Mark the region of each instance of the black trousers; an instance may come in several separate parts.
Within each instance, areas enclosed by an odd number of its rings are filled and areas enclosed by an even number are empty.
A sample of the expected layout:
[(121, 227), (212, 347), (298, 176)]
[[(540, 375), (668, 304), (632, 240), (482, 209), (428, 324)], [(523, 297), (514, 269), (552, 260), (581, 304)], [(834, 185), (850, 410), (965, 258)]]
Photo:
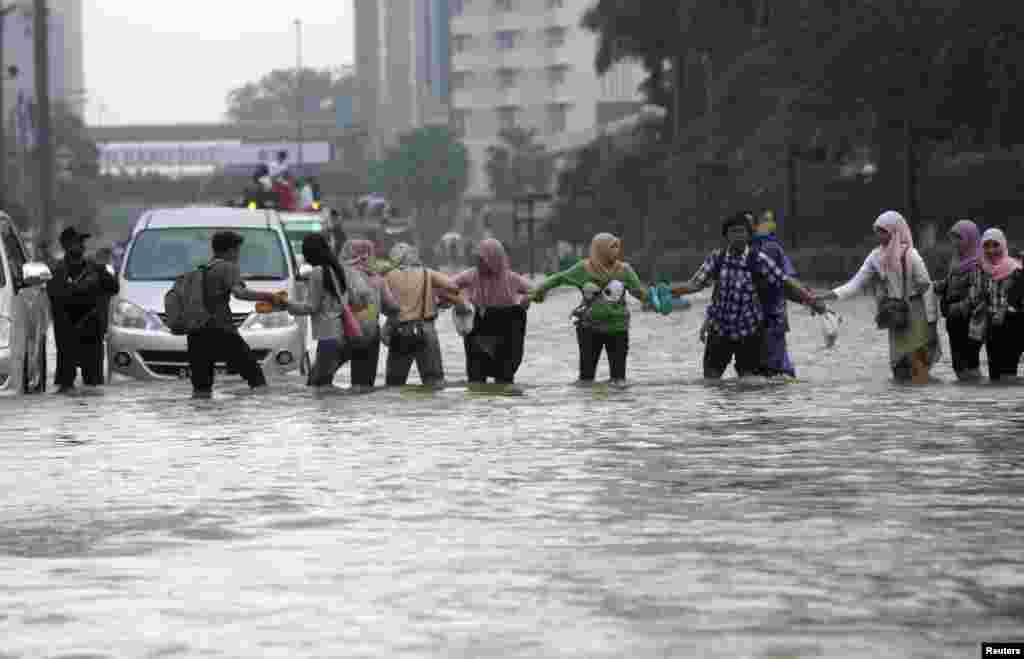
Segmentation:
[(237, 331), (210, 328), (188, 335), (187, 339), (190, 374), (193, 389), (197, 391), (211, 391), (214, 380), (214, 366), (216, 361), (224, 361), (230, 370), (235, 371), (244, 378), (250, 387), (265, 385), (266, 380), (260, 365), (252, 355), (249, 346)]
[(55, 327), (55, 341), (57, 345), (57, 359), (55, 383), (58, 387), (70, 387), (74, 385), (79, 367), (81, 369), (83, 381), (87, 386), (98, 386), (104, 384), (103, 367), (103, 342), (101, 338), (92, 336), (82, 336), (70, 328), (57, 331)]
[(999, 380), (1002, 376), (1011, 377), (1016, 376), (1021, 358), (1024, 353), (1024, 337), (1021, 333), (1024, 329), (1024, 314), (1018, 313), (1007, 313), (1003, 325), (990, 327), (986, 350), (988, 358), (990, 380)]
[(704, 377), (710, 379), (717, 379), (722, 377), (729, 364), (734, 361), (734, 367), (738, 377), (763, 374), (762, 359), (764, 344), (761, 331), (749, 336), (738, 339), (733, 339), (717, 334), (709, 332), (707, 336), (703, 362)]
[(360, 386), (373, 387), (377, 377), (380, 356), (381, 344), (379, 331), (371, 342), (362, 345), (356, 344), (346, 350), (351, 363), (351, 384)]
[(946, 325), (950, 346), (953, 370), (958, 373), (970, 370), (976, 370), (980, 368), (980, 353), (983, 343), (971, 339), (969, 335), (969, 319), (956, 317), (946, 319)]
[(577, 336), (579, 348), (579, 380), (584, 381), (594, 381), (596, 374), (596, 370), (603, 350), (607, 350), (611, 379), (618, 380), (626, 378), (626, 369), (629, 346), (629, 337), (628, 332), (620, 334), (608, 334), (577, 326)]
[(527, 312), (522, 306), (488, 307), (483, 314), (477, 313), (474, 320), (474, 331), (464, 338), (467, 378), (470, 383), (481, 383), (492, 377), (497, 383), (510, 384), (514, 382), (515, 375), (522, 362), (524, 351)]

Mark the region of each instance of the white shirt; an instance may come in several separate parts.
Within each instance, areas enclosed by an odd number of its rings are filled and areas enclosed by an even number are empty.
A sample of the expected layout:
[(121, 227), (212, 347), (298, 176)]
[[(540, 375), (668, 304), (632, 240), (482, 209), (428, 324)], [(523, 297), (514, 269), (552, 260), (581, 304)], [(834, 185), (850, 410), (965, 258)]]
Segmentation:
[[(904, 296), (903, 285), (904, 275), (900, 272), (882, 272), (881, 263), (881, 248), (875, 248), (867, 257), (861, 267), (851, 280), (833, 290), (839, 300), (847, 299), (864, 292), (869, 287), (873, 287), (876, 297), (894, 297), (899, 298)], [(939, 313), (938, 303), (925, 262), (916, 249), (910, 248), (906, 253), (906, 280), (909, 290), (906, 297), (910, 298), (922, 296), (929, 324), (937, 321)]]

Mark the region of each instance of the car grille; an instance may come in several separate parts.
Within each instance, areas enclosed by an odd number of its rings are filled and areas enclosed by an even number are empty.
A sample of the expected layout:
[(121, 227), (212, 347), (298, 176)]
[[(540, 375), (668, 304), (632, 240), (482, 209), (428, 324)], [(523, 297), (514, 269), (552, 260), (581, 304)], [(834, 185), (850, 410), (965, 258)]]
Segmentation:
[[(249, 317), (250, 313), (232, 313), (232, 322), (235, 327), (240, 327), (243, 322)], [(166, 324), (167, 319), (167, 315), (164, 313), (157, 313), (158, 317)]]
[[(154, 373), (164, 376), (180, 376), (188, 366), (188, 357), (186, 351), (173, 351), (141, 350), (138, 354), (146, 367)], [(259, 362), (263, 362), (271, 352), (260, 348), (259, 350), (250, 350), (250, 354)], [(227, 368), (226, 362), (217, 359), (214, 364), (215, 368), (224, 369), (230, 374), (237, 374), (234, 370)]]

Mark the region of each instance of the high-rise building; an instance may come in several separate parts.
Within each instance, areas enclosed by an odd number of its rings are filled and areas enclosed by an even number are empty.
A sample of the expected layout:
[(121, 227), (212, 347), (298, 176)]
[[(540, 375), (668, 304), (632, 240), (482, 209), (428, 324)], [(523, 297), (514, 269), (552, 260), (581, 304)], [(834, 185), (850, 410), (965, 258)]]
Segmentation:
[(424, 125), (448, 122), (449, 36), (448, 0), (355, 0), (355, 29), (357, 96), (355, 112), (357, 122), (367, 129), (371, 157), (380, 157), (385, 149), (395, 143), (400, 134)]
[[(4, 91), (3, 115), (8, 125), (14, 127), (14, 137), (31, 143), (31, 117), (35, 94), (35, 79), (34, 20), (31, 3), (22, 3), (21, 7), (3, 17), (2, 49), (5, 73), (3, 77)], [(82, 0), (55, 0), (50, 2), (49, 33), (49, 69), (51, 102), (66, 102), (76, 113), (83, 114), (87, 95), (84, 81)]]
[(498, 143), (501, 130), (514, 126), (536, 130), (541, 140), (556, 151), (595, 135), (598, 126), (637, 112), (642, 102), (638, 87), (644, 76), (639, 64), (622, 63), (600, 78), (594, 69), (597, 36), (580, 27), (581, 17), (595, 0), (450, 0), (451, 26), (451, 99), (452, 125), (468, 147), (473, 162), (469, 196), (487, 196), (490, 187), (484, 171), (487, 147)]
[(638, 63), (620, 63), (602, 77), (594, 71), (597, 37), (580, 27), (581, 16), (596, 0), (355, 0), (356, 75), (360, 85), (356, 119), (368, 130), (372, 155), (379, 156), (401, 133), (429, 123), (448, 123), (468, 147), (472, 163), (468, 196), (485, 198), (490, 192), (485, 170), (487, 148), (498, 143), (501, 130), (513, 126), (536, 130), (540, 139), (555, 151), (575, 146), (595, 136), (600, 126), (637, 112), (643, 102), (638, 88), (644, 74)]

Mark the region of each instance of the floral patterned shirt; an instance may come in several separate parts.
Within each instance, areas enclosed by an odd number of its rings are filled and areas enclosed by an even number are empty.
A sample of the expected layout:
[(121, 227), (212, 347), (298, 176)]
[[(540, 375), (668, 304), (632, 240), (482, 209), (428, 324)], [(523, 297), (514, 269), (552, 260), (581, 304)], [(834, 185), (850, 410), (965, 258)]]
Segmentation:
[(758, 296), (754, 279), (755, 272), (771, 286), (782, 286), (787, 278), (785, 273), (773, 259), (758, 250), (753, 258), (749, 247), (742, 254), (736, 255), (727, 250), (716, 250), (708, 256), (690, 282), (701, 289), (716, 281), (719, 285), (707, 310), (707, 319), (710, 331), (733, 340), (738, 340), (755, 334), (762, 326), (765, 320), (764, 310)]

